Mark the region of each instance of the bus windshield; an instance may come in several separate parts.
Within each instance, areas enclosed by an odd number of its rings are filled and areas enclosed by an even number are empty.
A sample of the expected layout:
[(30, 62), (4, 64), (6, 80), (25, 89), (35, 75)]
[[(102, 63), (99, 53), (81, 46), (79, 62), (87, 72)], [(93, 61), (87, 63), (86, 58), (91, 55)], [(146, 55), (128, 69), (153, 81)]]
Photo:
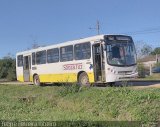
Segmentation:
[(107, 60), (108, 64), (117, 66), (130, 66), (136, 64), (136, 54), (135, 50), (134, 43), (130, 42), (116, 41), (117, 42), (107, 43), (106, 46)]

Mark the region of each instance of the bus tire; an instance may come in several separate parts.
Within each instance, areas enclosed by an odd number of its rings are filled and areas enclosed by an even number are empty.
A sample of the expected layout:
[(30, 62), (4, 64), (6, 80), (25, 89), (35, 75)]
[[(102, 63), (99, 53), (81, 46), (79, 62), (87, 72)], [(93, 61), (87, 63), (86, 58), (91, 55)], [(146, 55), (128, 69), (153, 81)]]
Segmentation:
[(38, 75), (35, 75), (33, 79), (33, 83), (38, 86), (40, 86), (41, 85), (40, 80)]
[(79, 75), (78, 82), (80, 86), (90, 86), (89, 79), (87, 73), (83, 72)]

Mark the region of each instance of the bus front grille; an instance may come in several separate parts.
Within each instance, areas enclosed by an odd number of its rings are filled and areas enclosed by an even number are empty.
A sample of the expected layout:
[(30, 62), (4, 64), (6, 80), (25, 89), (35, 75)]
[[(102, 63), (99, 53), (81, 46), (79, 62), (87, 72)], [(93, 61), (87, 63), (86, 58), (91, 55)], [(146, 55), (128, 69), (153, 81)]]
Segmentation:
[(132, 74), (132, 71), (118, 71), (118, 74), (123, 75), (128, 75)]

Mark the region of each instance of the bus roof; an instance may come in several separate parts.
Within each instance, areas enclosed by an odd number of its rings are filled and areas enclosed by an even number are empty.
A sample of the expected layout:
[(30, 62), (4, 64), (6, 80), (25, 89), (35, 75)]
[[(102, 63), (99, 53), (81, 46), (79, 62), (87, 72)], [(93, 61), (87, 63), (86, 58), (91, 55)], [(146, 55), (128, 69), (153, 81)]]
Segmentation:
[(60, 47), (68, 45), (70, 45), (78, 43), (86, 42), (90, 41), (94, 41), (99, 40), (104, 38), (104, 36), (109, 35), (118, 35), (116, 34), (105, 34), (107, 35), (101, 34), (103, 35), (98, 35), (85, 38), (81, 38), (76, 40), (69, 41), (58, 43), (57, 43), (50, 45), (41, 47), (41, 46), (37, 48), (23, 51), (21, 52), (17, 52), (16, 55), (19, 55), (26, 54), (39, 51), (48, 49), (53, 48)]

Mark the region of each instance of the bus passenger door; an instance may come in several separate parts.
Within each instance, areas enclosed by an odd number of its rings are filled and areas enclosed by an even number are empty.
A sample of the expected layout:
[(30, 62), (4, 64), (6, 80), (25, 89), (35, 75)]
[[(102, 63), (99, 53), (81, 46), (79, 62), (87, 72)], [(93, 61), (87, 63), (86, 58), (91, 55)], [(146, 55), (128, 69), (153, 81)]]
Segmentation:
[(29, 82), (30, 80), (30, 76), (31, 62), (31, 56), (30, 55), (28, 56), (24, 56), (23, 60), (24, 58), (23, 71), (24, 82)]
[(105, 82), (105, 67), (104, 69), (105, 63), (102, 61), (104, 61), (103, 50), (103, 48), (101, 44), (99, 43), (95, 44), (94, 44), (92, 48), (93, 48), (93, 62), (94, 72), (95, 82)]

